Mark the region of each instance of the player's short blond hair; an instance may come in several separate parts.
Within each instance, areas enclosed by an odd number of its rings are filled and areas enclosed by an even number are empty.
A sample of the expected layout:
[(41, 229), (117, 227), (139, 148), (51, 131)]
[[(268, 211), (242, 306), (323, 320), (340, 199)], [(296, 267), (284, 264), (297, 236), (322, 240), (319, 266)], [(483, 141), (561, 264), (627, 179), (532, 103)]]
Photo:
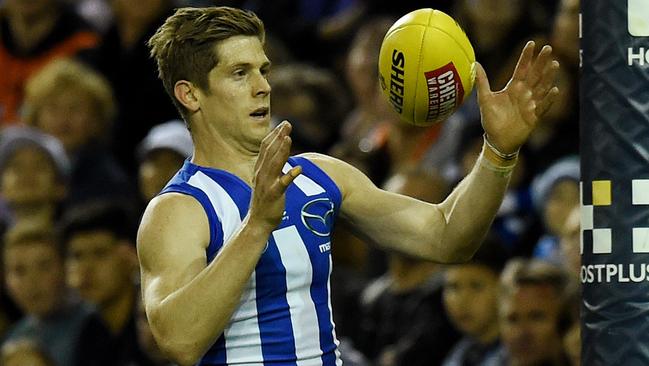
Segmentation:
[(186, 80), (193, 83), (203, 91), (209, 94), (208, 74), (218, 63), (218, 56), (215, 51), (215, 47), (219, 42), (234, 36), (256, 36), (264, 43), (265, 34), (263, 23), (254, 13), (230, 7), (215, 7), (195, 8), (187, 7), (177, 9), (148, 41), (151, 55), (157, 62), (158, 70), (158, 75), (176, 107), (185, 119), (187, 111), (176, 99), (174, 95), (174, 84), (180, 80)]

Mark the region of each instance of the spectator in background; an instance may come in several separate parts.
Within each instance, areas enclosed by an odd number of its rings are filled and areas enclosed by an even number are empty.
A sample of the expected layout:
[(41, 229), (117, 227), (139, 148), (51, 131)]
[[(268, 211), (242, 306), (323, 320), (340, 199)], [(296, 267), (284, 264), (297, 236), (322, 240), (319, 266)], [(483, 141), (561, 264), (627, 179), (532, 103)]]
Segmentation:
[(192, 139), (185, 123), (180, 120), (172, 120), (154, 127), (151, 130), (140, 144), (137, 151), (139, 166), (139, 188), (140, 194), (144, 202), (148, 202), (159, 193), (182, 166), (186, 158), (192, 155), (193, 147)]
[[(459, 339), (459, 335), (448, 319), (442, 303), (443, 272), (437, 264), (395, 253), (389, 253), (388, 272), (368, 285), (361, 296), (360, 329), (354, 344), (369, 358), (374, 361), (373, 365), (388, 366), (406, 365), (410, 366), (440, 364), (452, 346)], [(448, 188), (440, 177), (427, 175), (415, 170), (411, 170), (394, 176), (386, 184), (387, 190), (430, 202), (440, 202), (446, 195)]]
[(558, 60), (562, 65), (557, 76), (557, 82), (560, 92), (556, 102), (548, 111), (539, 125), (539, 129), (535, 130), (531, 135), (527, 145), (531, 152), (532, 163), (537, 172), (547, 169), (549, 165), (563, 157), (580, 153), (578, 144), (579, 138), (579, 87), (578, 83), (579, 67), (579, 0), (561, 0), (548, 37), (544, 33), (543, 38), (549, 37), (549, 42), (557, 54)]
[(247, 0), (241, 2), (243, 8), (254, 11), (260, 18), (264, 19), (268, 32), (279, 38), (289, 45), (299, 45), (299, 47), (293, 47), (292, 50), (299, 59), (309, 63), (335, 70), (340, 61), (358, 22), (364, 15), (365, 7), (362, 1), (356, 0), (279, 0), (273, 1)]
[(457, 0), (436, 0), (431, 6), (431, 2), (427, 0), (402, 0), (398, 1), (382, 0), (364, 0), (360, 2), (366, 3), (366, 14), (373, 15), (379, 14), (384, 15), (388, 14), (394, 16), (399, 17), (406, 14), (406, 13), (416, 9), (430, 7), (446, 12), (447, 14), (451, 14), (453, 5)]
[(516, 258), (508, 262), (501, 276), (501, 289), (499, 299), (499, 308), (500, 328), (503, 345), (497, 356), (492, 359), (488, 366), (532, 366), (537, 365), (560, 366), (567, 365), (568, 361), (563, 350), (562, 339), (563, 335), (571, 324), (573, 291), (569, 278), (563, 270), (556, 266), (543, 261)]
[(484, 366), (490, 358), (495, 357), (500, 344), (500, 334), (498, 320), (498, 305), (499, 277), (507, 259), (507, 255), (499, 242), (489, 236), (470, 261), (466, 263), (449, 266), (446, 270), (444, 288), (444, 302), (445, 308), (451, 320), (457, 329), (463, 334), (463, 338), (456, 344), (442, 365), (447, 366)]
[(138, 292), (136, 284), (137, 264), (134, 241), (135, 230), (127, 210), (112, 203), (99, 201), (69, 208), (64, 215), (61, 233), (63, 245), (66, 249), (67, 283), (77, 291), (84, 300), (96, 305), (103, 320), (111, 332), (114, 339), (115, 365), (149, 365), (149, 361), (138, 347), (136, 325), (136, 312)]
[(119, 199), (132, 202), (135, 195), (132, 183), (117, 163), (108, 148), (110, 127), (115, 114), (115, 105), (111, 88), (105, 79), (91, 69), (76, 61), (66, 59), (53, 62), (31, 78), (27, 84), (25, 106), (25, 123), (55, 136), (62, 142), (72, 163), (69, 185), (69, 193), (65, 205), (72, 205), (99, 198)]
[(459, 0), (456, 6), (455, 17), (462, 26), (471, 42), (476, 54), (476, 60), (480, 60), (488, 75), (492, 75), (492, 87), (499, 88), (504, 86), (511, 71), (507, 62), (512, 49), (518, 49), (518, 45), (530, 36), (534, 30), (528, 16), (528, 1), (512, 0)]
[(543, 171), (556, 161), (570, 155), (577, 155), (579, 151), (579, 117), (578, 113), (579, 109), (578, 80), (577, 76), (579, 73), (576, 69), (572, 71), (567, 67), (562, 67), (557, 74), (557, 84), (560, 90), (557, 103), (552, 105), (542, 120), (539, 128), (531, 134), (526, 146), (530, 154), (528, 155), (529, 165), (537, 172)]
[(55, 138), (32, 128), (31, 127), (7, 127), (0, 136), (0, 193), (9, 206), (11, 213), (9, 226), (25, 222), (31, 224), (38, 224), (49, 229), (53, 229), (57, 220), (61, 203), (65, 198), (70, 167), (70, 163), (60, 142)]
[(43, 347), (31, 339), (26, 338), (24, 339), (19, 339), (5, 343), (0, 349), (0, 365), (7, 366), (56, 366), (53, 359), (49, 356)]
[(555, 16), (552, 30), (551, 31), (550, 40), (554, 50), (564, 66), (573, 71), (579, 67), (579, 22), (580, 0), (560, 0), (560, 4)]
[(292, 154), (307, 152), (327, 152), (337, 139), (340, 123), (350, 108), (345, 89), (335, 75), (324, 69), (302, 64), (286, 64), (273, 69), (273, 71), (269, 76), (269, 82), (272, 86), (273, 96), (271, 100), (271, 109), (277, 124), (285, 119), (291, 121), (293, 128), (292, 137)]
[(22, 103), (25, 82), (31, 76), (51, 61), (57, 58), (76, 55), (82, 51), (88, 50), (96, 46), (99, 39), (98, 34), (61, 0), (5, 0), (0, 6), (0, 71), (0, 126), (19, 122), (19, 109)]
[(10, 295), (25, 315), (6, 335), (4, 343), (24, 338), (37, 340), (58, 365), (84, 366), (89, 365), (114, 365), (110, 351), (110, 335), (93, 308), (72, 296), (65, 287), (65, 274), (62, 253), (52, 231), (37, 225), (22, 224), (14, 226), (6, 235), (3, 251), (3, 266), (5, 278)]
[(384, 130), (383, 126), (390, 108), (384, 97), (379, 85), (378, 74), (378, 59), (381, 43), (387, 31), (396, 19), (390, 18), (375, 18), (366, 21), (361, 25), (353, 40), (347, 55), (345, 67), (345, 75), (351, 91), (354, 103), (354, 107), (343, 120), (340, 133), (340, 139), (332, 149), (331, 154), (350, 163), (364, 172), (375, 182), (382, 182), (386, 177), (388, 167), (382, 161), (381, 150), (376, 149), (375, 145), (382, 143), (384, 138), (380, 132)]
[(566, 259), (561, 256), (560, 243), (560, 237), (567, 219), (573, 209), (579, 205), (579, 185), (580, 175), (579, 158), (575, 156), (570, 156), (557, 161), (546, 170), (537, 176), (532, 183), (532, 197), (535, 208), (542, 217), (545, 233), (539, 240), (535, 247), (533, 255), (538, 258), (550, 261), (556, 264), (561, 264)]
[(85, 60), (106, 77), (114, 90), (117, 103), (117, 116), (112, 133), (114, 143), (112, 149), (119, 163), (129, 176), (135, 178), (137, 173), (137, 161), (135, 157), (135, 148), (153, 126), (178, 117), (178, 113), (157, 77), (156, 64), (149, 56), (146, 42), (154, 33), (157, 28), (171, 14), (176, 2), (172, 0), (110, 0), (113, 13), (113, 22), (102, 39), (97, 51)]
[(581, 366), (581, 323), (577, 317), (573, 321), (570, 327), (563, 337), (563, 345), (564, 351), (570, 361), (570, 366)]
[(570, 212), (567, 216), (563, 225), (559, 236), (560, 254), (562, 260), (562, 264), (568, 273), (572, 275), (578, 283), (580, 279), (581, 263), (581, 237), (582, 233), (581, 228), (581, 207), (579, 202)]

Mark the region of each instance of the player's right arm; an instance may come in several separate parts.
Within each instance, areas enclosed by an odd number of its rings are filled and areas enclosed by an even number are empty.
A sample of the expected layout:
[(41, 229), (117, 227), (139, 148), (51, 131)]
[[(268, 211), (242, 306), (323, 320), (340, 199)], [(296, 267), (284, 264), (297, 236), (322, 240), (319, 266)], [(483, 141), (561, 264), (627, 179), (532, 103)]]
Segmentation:
[(238, 231), (211, 264), (207, 265), (205, 249), (209, 240), (209, 228), (204, 210), (194, 198), (175, 193), (158, 196), (149, 206), (144, 215), (138, 237), (138, 253), (141, 267), (143, 298), (151, 329), (160, 347), (166, 355), (181, 364), (193, 364), (209, 348), (222, 332), (239, 301), (242, 291), (252, 272), (271, 232), (262, 225), (255, 225), (254, 220), (248, 217)]
[(301, 171), (298, 166), (285, 175), (281, 175), (281, 169), (287, 158), (290, 147), (290, 124), (279, 127), (264, 140), (256, 168), (254, 191), (248, 214), (239, 228), (222, 248), (214, 260), (207, 265), (206, 250), (210, 235), (208, 220), (201, 205), (192, 197), (177, 193), (167, 193), (153, 199), (145, 211), (138, 233), (138, 253), (141, 269), (143, 299), (151, 330), (160, 348), (169, 358), (182, 365), (195, 364), (222, 333), (240, 300), (243, 291), (264, 249), (269, 236), (281, 219), (284, 208), (284, 193), (286, 188)]

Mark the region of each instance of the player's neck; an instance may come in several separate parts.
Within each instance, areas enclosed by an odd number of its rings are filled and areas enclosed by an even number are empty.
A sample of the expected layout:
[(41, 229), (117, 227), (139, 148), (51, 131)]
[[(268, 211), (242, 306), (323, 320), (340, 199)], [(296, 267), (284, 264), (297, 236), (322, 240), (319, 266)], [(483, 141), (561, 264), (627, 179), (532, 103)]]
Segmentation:
[(199, 138), (195, 138), (195, 145), (192, 163), (201, 166), (223, 170), (235, 175), (241, 179), (249, 185), (252, 185), (252, 180), (254, 176), (254, 168), (257, 158), (258, 152), (239, 144), (228, 143), (218, 138), (209, 137), (203, 141)]

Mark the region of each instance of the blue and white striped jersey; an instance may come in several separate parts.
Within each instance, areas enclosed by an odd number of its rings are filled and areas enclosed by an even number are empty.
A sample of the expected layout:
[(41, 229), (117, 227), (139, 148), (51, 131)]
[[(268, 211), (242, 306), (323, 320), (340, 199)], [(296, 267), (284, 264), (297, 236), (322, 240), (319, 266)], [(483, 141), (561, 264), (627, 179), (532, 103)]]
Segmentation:
[[(285, 173), (294, 166), (302, 165), (302, 172), (287, 189), (285, 213), (280, 224), (270, 236), (266, 247), (245, 289), (239, 305), (223, 333), (200, 361), (199, 365), (272, 365), (327, 366), (342, 365), (339, 355), (331, 310), (329, 277), (332, 269), (330, 245), (333, 223), (341, 205), (341, 193), (333, 181), (320, 169), (305, 158), (291, 157), (283, 169)], [(201, 203), (208, 217), (210, 226), (210, 241), (207, 251), (208, 262), (212, 261), (239, 226), (247, 213), (251, 196), (251, 188), (238, 177), (225, 171), (197, 166), (188, 160), (161, 193), (178, 192), (193, 196)]]

